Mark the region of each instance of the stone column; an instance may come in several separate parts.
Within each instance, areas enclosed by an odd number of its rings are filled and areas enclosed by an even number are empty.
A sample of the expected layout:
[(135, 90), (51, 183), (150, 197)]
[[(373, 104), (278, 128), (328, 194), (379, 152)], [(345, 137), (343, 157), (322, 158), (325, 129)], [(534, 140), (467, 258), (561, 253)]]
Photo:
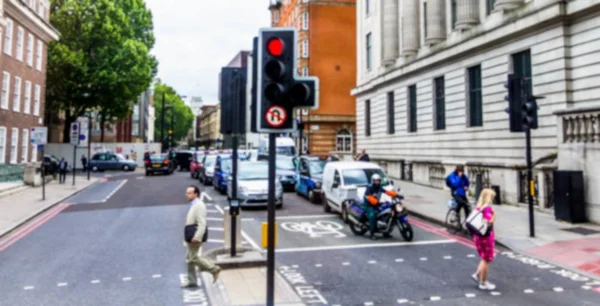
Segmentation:
[(427, 4), (426, 21), (427, 33), (425, 42), (429, 45), (433, 45), (443, 41), (446, 37), (446, 21), (445, 17), (446, 11), (445, 4), (446, 0), (428, 0)]
[(456, 29), (461, 30), (466, 30), (479, 23), (479, 0), (457, 0), (457, 16)]
[(419, 49), (420, 43), (419, 39), (420, 37), (420, 19), (419, 0), (403, 0), (402, 15), (402, 35), (403, 43), (402, 56), (412, 56), (416, 55)]
[(399, 26), (398, 13), (398, 0), (383, 0), (383, 39), (383, 65), (386, 66), (394, 64), (398, 56), (398, 41), (399, 35), (398, 30)]
[(512, 10), (517, 8), (523, 5), (525, 1), (523, 0), (496, 0), (494, 6), (494, 10)]

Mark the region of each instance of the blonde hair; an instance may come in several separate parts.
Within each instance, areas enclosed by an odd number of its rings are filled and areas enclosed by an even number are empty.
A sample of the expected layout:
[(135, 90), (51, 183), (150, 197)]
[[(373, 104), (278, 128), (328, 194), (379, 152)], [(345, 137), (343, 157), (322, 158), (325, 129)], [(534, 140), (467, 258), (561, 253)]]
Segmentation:
[(487, 188), (482, 190), (477, 203), (477, 208), (479, 208), (487, 204), (491, 204), (494, 200), (496, 196), (495, 190)]

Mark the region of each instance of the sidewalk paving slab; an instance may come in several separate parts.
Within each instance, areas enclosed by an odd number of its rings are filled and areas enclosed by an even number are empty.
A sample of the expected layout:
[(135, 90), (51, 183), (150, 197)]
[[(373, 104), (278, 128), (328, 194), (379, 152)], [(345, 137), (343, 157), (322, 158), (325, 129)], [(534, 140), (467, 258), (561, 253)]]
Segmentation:
[(55, 181), (47, 183), (45, 187), (45, 200), (42, 200), (42, 187), (28, 187), (15, 194), (0, 198), (0, 237), (4, 236), (16, 228), (52, 207), (75, 194), (81, 192), (99, 180), (93, 177), (90, 181), (84, 180), (80, 180), (76, 181), (76, 185), (72, 186), (71, 181), (67, 179), (67, 183), (61, 184)]
[[(529, 217), (527, 207), (502, 204), (493, 206), (496, 213), (496, 217), (494, 229), (497, 244), (512, 250), (529, 255), (556, 265), (579, 270), (596, 278), (600, 277), (600, 226), (588, 223), (580, 224), (570, 224), (565, 222), (557, 221), (551, 213), (534, 211), (535, 238), (529, 237)], [(404, 203), (410, 213), (416, 216), (444, 226), (451, 192), (405, 181), (400, 181), (401, 192), (405, 198)], [(581, 232), (582, 228), (586, 233), (578, 233), (570, 230)]]

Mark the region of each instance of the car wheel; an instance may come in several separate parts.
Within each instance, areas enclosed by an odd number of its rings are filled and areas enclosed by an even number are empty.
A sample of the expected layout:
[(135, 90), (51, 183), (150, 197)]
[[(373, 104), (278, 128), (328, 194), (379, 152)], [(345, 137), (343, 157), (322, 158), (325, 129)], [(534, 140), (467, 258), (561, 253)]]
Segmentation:
[(208, 186), (209, 185), (208, 178), (205, 176), (204, 175), (203, 182), (205, 186)]
[(316, 203), (316, 201), (315, 194), (313, 190), (309, 190), (308, 194), (308, 198), (311, 203)]
[(324, 210), (324, 212), (329, 213), (331, 213), (331, 208), (328, 203), (327, 198), (324, 194), (323, 198), (323, 202), (322, 202)]
[(122, 170), (125, 171), (129, 171), (130, 169), (131, 168), (127, 165), (123, 165)]
[(344, 203), (342, 205), (342, 219), (345, 224), (347, 224), (349, 221), (348, 214), (349, 214), (347, 205), (348, 204)]
[(98, 166), (93, 166), (92, 169), (93, 172), (98, 172), (99, 170)]
[(149, 172), (147, 170), (145, 173), (145, 176), (149, 176)]

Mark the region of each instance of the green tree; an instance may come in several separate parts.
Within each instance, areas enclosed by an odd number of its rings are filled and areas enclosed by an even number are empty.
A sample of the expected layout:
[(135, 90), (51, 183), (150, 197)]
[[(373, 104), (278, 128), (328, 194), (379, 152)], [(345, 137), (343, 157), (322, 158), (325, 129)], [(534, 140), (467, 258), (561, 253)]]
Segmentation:
[(106, 121), (123, 118), (131, 112), (133, 104), (140, 94), (150, 86), (157, 69), (157, 61), (149, 52), (155, 43), (151, 12), (147, 9), (143, 0), (51, 0), (51, 22), (61, 33), (61, 39), (50, 44), (48, 50), (47, 86), (46, 95), (46, 109), (50, 112), (62, 111), (65, 115), (64, 140), (68, 142), (69, 124), (87, 110), (98, 110), (101, 114), (103, 128)]
[[(174, 106), (173, 110), (168, 108), (164, 109), (165, 115), (164, 122), (165, 126), (164, 133), (165, 144), (167, 143), (168, 137), (168, 132), (170, 128), (173, 132), (173, 140), (177, 141), (187, 136), (188, 131), (192, 127), (194, 116), (191, 110), (184, 102), (179, 94), (170, 86), (163, 83), (160, 79), (155, 82), (154, 91), (155, 123), (155, 139), (159, 141), (161, 140), (162, 119), (163, 109), (163, 93), (164, 95), (164, 104)], [(174, 120), (174, 128), (171, 128), (171, 117), (172, 115)]]

